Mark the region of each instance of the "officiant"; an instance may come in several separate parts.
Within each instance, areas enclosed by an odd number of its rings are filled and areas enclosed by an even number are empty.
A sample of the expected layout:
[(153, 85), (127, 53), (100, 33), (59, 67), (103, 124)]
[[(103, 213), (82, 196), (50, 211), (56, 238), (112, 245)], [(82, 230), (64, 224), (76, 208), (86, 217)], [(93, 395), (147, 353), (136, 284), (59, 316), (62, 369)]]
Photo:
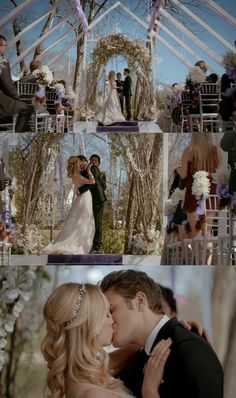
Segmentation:
[(122, 79), (122, 75), (119, 71), (116, 76), (117, 76), (116, 84), (117, 88), (117, 90), (119, 97), (121, 109), (122, 113), (123, 113), (124, 94), (123, 92), (124, 88), (124, 81)]

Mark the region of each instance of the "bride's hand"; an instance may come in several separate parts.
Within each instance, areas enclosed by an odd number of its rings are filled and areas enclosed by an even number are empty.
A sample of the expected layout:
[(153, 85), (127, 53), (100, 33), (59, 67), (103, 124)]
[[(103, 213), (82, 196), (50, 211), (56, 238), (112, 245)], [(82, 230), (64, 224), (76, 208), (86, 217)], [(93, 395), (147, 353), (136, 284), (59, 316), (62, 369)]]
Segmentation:
[(191, 330), (195, 329), (198, 334), (202, 337), (211, 345), (212, 345), (211, 339), (210, 338), (206, 329), (202, 327), (202, 326), (199, 322), (190, 320), (181, 320), (180, 322), (186, 329)]
[(142, 398), (159, 398), (158, 389), (161, 383), (164, 371), (165, 364), (170, 353), (170, 347), (172, 342), (170, 338), (166, 340), (161, 340), (154, 348), (151, 353), (146, 366), (145, 370), (143, 383), (142, 388)]

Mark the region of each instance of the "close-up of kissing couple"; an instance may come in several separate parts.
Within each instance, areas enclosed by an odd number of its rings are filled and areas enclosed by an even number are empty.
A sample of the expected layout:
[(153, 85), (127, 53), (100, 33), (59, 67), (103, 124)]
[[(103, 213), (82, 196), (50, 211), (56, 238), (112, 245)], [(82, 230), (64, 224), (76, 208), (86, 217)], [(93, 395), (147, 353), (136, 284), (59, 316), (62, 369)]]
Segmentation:
[[(144, 272), (133, 270), (114, 271), (106, 276), (98, 286), (87, 283), (65, 283), (54, 290), (47, 300), (43, 312), (47, 330), (41, 349), (48, 366), (47, 389), (51, 392), (50, 397), (56, 398), (110, 398), (114, 397), (127, 398), (131, 397), (142, 398), (223, 398), (223, 373), (221, 365), (212, 347), (206, 331), (195, 321), (179, 321), (174, 317), (170, 318), (164, 313), (162, 305), (162, 295), (160, 286)], [(117, 350), (103, 348), (112, 344)]]

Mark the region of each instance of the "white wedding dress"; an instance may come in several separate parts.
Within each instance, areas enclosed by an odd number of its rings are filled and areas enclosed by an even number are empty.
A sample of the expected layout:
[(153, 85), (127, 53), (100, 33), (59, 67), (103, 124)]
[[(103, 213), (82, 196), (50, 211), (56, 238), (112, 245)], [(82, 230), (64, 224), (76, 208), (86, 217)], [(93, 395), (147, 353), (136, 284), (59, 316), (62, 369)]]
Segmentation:
[(98, 121), (102, 123), (102, 124), (106, 126), (115, 123), (124, 122), (125, 118), (122, 113), (121, 110), (120, 102), (118, 93), (116, 83), (111, 81), (108, 86), (108, 90), (107, 88), (108, 93), (107, 98), (105, 102), (101, 111), (98, 116)]
[[(101, 389), (104, 391), (109, 392), (111, 396), (114, 396), (114, 398), (135, 398), (129, 390), (123, 385), (120, 386), (114, 389), (108, 389), (101, 387), (96, 386), (96, 389), (97, 388)], [(84, 383), (80, 385), (79, 391), (75, 398), (83, 398), (85, 395), (87, 390), (92, 387), (95, 387), (93, 384), (85, 383)]]
[[(93, 242), (93, 238), (95, 233), (95, 225), (92, 204), (92, 196), (90, 190), (89, 190), (84, 193), (77, 196), (75, 200), (72, 202), (72, 206), (66, 219), (59, 234), (42, 252), (46, 254), (70, 254), (74, 255), (85, 254), (89, 254), (91, 250)], [(72, 180), (77, 189), (80, 185), (74, 180)]]

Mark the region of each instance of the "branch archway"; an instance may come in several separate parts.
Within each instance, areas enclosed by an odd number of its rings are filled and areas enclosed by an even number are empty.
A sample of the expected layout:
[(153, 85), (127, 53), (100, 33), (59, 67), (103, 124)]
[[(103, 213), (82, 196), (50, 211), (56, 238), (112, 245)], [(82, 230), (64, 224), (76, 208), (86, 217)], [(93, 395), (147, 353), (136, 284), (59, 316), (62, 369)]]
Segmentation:
[(131, 40), (126, 35), (118, 34), (112, 34), (106, 37), (102, 37), (98, 42), (97, 45), (92, 54), (92, 59), (87, 72), (87, 90), (86, 105), (93, 107), (95, 106), (96, 98), (97, 85), (105, 66), (110, 59), (117, 55), (122, 55), (126, 58), (128, 63), (136, 71), (137, 77), (137, 85), (138, 89), (133, 88), (134, 102), (134, 117), (139, 120), (148, 119), (152, 119), (154, 115), (154, 106), (155, 102), (153, 92), (153, 87), (151, 79), (151, 55), (150, 50), (137, 40)]

